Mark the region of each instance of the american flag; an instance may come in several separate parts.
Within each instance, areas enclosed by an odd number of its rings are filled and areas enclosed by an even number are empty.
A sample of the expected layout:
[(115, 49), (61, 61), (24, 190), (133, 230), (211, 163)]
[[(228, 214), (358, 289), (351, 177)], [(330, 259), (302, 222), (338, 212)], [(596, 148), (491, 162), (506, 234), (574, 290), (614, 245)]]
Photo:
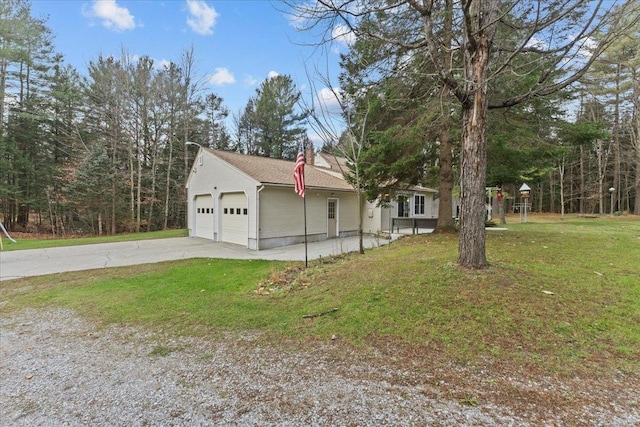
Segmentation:
[(295, 192), (302, 197), (304, 197), (305, 191), (304, 167), (305, 163), (304, 155), (301, 147), (297, 157), (296, 164), (294, 170), (293, 176), (295, 185)]

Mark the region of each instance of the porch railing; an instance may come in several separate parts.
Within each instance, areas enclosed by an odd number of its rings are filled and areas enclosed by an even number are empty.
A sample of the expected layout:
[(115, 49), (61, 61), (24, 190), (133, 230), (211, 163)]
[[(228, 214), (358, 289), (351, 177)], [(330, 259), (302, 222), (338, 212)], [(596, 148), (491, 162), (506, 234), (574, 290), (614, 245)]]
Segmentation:
[(411, 228), (413, 234), (416, 234), (420, 228), (429, 229), (435, 229), (437, 222), (437, 218), (392, 218), (392, 232), (396, 230), (399, 232), (401, 228)]

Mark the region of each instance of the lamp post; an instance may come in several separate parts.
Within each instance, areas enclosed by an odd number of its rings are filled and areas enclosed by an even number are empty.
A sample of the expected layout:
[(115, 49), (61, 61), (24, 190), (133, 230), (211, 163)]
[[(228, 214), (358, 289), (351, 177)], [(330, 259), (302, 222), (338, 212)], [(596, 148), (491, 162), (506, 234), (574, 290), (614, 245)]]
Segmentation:
[(615, 189), (613, 186), (609, 188), (610, 196), (610, 216), (613, 216), (614, 208), (614, 195)]
[(191, 141), (187, 141), (186, 140), (185, 145), (194, 145), (200, 148), (202, 148), (202, 146), (198, 143)]

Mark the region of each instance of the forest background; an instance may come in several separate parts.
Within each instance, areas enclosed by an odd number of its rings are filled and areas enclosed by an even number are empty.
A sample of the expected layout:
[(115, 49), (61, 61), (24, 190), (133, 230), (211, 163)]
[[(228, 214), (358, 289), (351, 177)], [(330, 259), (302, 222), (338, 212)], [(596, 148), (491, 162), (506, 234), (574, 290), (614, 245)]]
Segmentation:
[[(0, 6), (0, 219), (10, 231), (38, 232), (59, 236), (146, 231), (186, 227), (186, 181), (196, 150), (188, 141), (202, 146), (293, 160), (300, 144), (310, 146), (309, 125), (324, 120), (344, 122), (348, 131), (328, 133), (322, 149), (343, 154), (355, 127), (363, 131), (363, 154), (352, 161), (360, 163), (364, 188), (375, 190), (368, 197), (376, 197), (381, 176), (438, 188), (441, 147), (437, 127), (439, 94), (425, 89), (431, 83), (424, 68), (424, 57), (392, 54), (382, 43), (365, 37), (355, 40), (343, 57), (339, 85), (327, 80), (328, 86), (336, 88), (337, 99), (362, 92), (364, 63), (395, 62), (395, 67), (377, 68), (376, 84), (367, 84), (367, 99), (379, 102), (353, 103), (330, 118), (315, 105), (304, 105), (299, 89), (288, 75), (277, 75), (264, 81), (242, 111), (231, 114), (218, 94), (206, 91), (195, 68), (198, 53), (188, 46), (177, 60), (159, 68), (150, 57), (133, 58), (124, 48), (120, 58), (98, 56), (83, 70), (76, 70), (55, 51), (54, 38), (45, 20), (34, 18), (27, 0), (9, 0)], [(519, 209), (518, 186), (525, 181), (532, 187), (531, 207), (534, 211), (589, 214), (640, 213), (640, 143), (640, 62), (637, 27), (617, 39), (579, 81), (560, 92), (509, 108), (489, 112), (487, 187), (502, 187), (507, 209)], [(454, 198), (458, 184), (460, 132), (453, 127), (450, 136)], [(494, 81), (495, 89), (512, 85), (515, 81)], [(460, 113), (452, 106), (450, 116), (455, 120)]]

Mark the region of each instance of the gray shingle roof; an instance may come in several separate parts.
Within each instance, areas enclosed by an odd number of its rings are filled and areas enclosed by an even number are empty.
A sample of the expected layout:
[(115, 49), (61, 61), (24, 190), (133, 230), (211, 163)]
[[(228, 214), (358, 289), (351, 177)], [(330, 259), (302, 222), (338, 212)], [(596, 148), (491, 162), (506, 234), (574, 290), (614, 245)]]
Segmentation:
[[(291, 161), (257, 156), (247, 155), (235, 152), (216, 150), (202, 147), (203, 149), (231, 165), (247, 175), (263, 184), (287, 185), (294, 186), (293, 173), (295, 162)], [(321, 168), (313, 166), (305, 165), (305, 186), (308, 188), (338, 190), (347, 190), (354, 191), (352, 186), (342, 179), (325, 172)]]

